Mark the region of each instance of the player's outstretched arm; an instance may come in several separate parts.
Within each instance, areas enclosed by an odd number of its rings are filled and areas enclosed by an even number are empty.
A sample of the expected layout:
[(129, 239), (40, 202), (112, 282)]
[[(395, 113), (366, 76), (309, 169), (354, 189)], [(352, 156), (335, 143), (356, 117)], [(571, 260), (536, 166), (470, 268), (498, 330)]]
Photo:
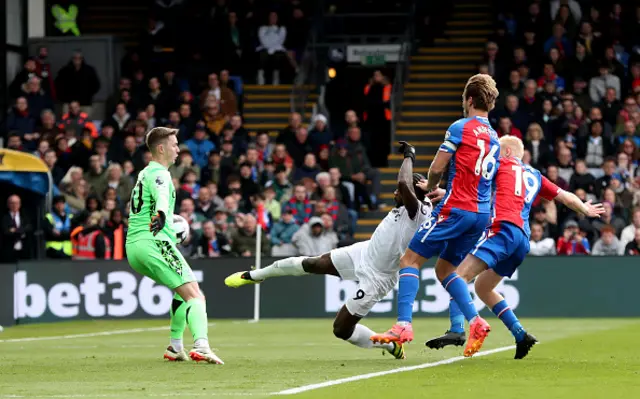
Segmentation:
[(417, 199), (413, 185), (413, 164), (415, 160), (415, 148), (406, 142), (401, 141), (399, 151), (405, 156), (398, 175), (398, 190), (402, 198), (404, 206), (407, 210), (409, 217), (413, 220), (418, 212), (420, 205), (420, 201)]
[(586, 202), (582, 202), (575, 194), (562, 190), (558, 194), (555, 198), (555, 200), (565, 205), (571, 209), (588, 217), (600, 217), (600, 215), (604, 213), (604, 209), (603, 205), (599, 203), (593, 205), (590, 200)]

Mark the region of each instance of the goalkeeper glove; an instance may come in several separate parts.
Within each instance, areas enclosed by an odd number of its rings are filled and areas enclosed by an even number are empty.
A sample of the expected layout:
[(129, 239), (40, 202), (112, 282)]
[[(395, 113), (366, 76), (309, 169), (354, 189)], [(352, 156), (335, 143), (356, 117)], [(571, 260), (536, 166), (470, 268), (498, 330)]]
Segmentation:
[(151, 220), (150, 227), (150, 233), (151, 231), (155, 237), (164, 227), (166, 222), (166, 217), (163, 211), (158, 211), (157, 215), (153, 216)]

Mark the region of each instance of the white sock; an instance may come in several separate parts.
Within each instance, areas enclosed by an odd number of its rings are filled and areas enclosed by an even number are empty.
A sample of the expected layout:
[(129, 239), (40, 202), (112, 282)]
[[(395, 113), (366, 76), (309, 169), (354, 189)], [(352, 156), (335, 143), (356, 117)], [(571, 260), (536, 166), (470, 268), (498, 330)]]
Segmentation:
[(292, 257), (276, 261), (271, 265), (261, 269), (250, 271), (251, 278), (254, 280), (263, 280), (270, 277), (289, 276), (301, 276), (307, 274), (309, 274), (303, 270), (302, 262), (306, 257), (301, 256), (299, 257)]
[(182, 352), (184, 349), (183, 340), (181, 339), (170, 339), (170, 344), (175, 351), (178, 352)]
[(411, 324), (410, 322), (404, 321), (399, 321), (395, 324), (402, 326), (406, 326)]
[(375, 332), (365, 326), (360, 324), (356, 324), (354, 331), (350, 338), (347, 339), (347, 341), (356, 346), (367, 349), (374, 348), (383, 348), (389, 350), (393, 350), (393, 343), (374, 343), (370, 340), (370, 336), (375, 335)]
[(209, 348), (209, 344), (207, 339), (203, 338), (202, 338), (195, 340), (194, 345), (195, 349), (196, 348), (204, 347)]

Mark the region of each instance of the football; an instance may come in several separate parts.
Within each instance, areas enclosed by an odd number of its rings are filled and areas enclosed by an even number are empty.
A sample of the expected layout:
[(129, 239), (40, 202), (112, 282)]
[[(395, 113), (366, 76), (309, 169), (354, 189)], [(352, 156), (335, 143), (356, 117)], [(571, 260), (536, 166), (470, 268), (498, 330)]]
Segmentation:
[(176, 239), (178, 244), (182, 244), (189, 237), (190, 229), (188, 222), (180, 215), (174, 214), (173, 217), (173, 227), (176, 235)]

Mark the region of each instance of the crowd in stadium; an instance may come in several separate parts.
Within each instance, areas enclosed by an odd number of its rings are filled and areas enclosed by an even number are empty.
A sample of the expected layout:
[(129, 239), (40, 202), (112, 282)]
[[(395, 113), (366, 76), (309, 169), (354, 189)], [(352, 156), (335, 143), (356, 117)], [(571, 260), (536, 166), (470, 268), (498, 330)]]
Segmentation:
[[(379, 179), (368, 158), (357, 114), (349, 111), (338, 125), (348, 127), (335, 132), (325, 116), (317, 114), (307, 127), (300, 115), (294, 113), (276, 137), (260, 131), (253, 135), (243, 127), (242, 99), (231, 76), (238, 75), (258, 83), (285, 81), (295, 73), (308, 28), (308, 11), (297, 0), (275, 12), (267, 8), (253, 9), (215, 8), (221, 46), (207, 52), (207, 42), (190, 43), (191, 62), (183, 68), (149, 62), (147, 48), (166, 43), (180, 27), (179, 13), (155, 11), (141, 50), (126, 55), (119, 86), (107, 103), (107, 116), (102, 122), (92, 119), (92, 101), (101, 84), (90, 61), (77, 52), (55, 77), (49, 71), (46, 47), (27, 61), (8, 89), (15, 104), (4, 125), (5, 148), (32, 153), (42, 158), (52, 173), (56, 198), (45, 223), (45, 240), (61, 244), (47, 246), (48, 257), (69, 257), (65, 244), (77, 225), (105, 236), (121, 257), (124, 244), (130, 195), (138, 173), (151, 159), (143, 140), (148, 129), (162, 125), (178, 128), (181, 150), (177, 163), (170, 169), (177, 191), (176, 211), (191, 223), (192, 237), (181, 249), (186, 256), (213, 257), (222, 255), (255, 256), (258, 223), (262, 226), (262, 253), (277, 255), (318, 255), (352, 240), (359, 211), (379, 208)], [(532, 1), (528, 7), (505, 1), (497, 15), (495, 32), (490, 37), (477, 71), (492, 75), (499, 84), (501, 98), (489, 118), (500, 135), (510, 134), (524, 139), (526, 147), (525, 161), (544, 172), (558, 187), (575, 192), (582, 200), (604, 201), (606, 212), (602, 219), (586, 220), (551, 202), (537, 203), (532, 212), (531, 255), (640, 255), (640, 59), (640, 8), (613, 3), (556, 1)], [(21, 258), (28, 257), (33, 228), (27, 213), (20, 211), (20, 197), (12, 196), (2, 225), (3, 246)], [(254, 60), (259, 64), (255, 71), (244, 68)]]
[(532, 1), (525, 8), (515, 2), (502, 2), (497, 18), (495, 30), (487, 42), (483, 60), (478, 66), (478, 72), (492, 74), (500, 89), (499, 101), (489, 119), (500, 135), (510, 134), (523, 139), (526, 147), (525, 161), (544, 172), (550, 180), (562, 188), (576, 193), (581, 199), (604, 203), (606, 213), (601, 219), (591, 220), (580, 218), (570, 210), (550, 202), (536, 204), (532, 213), (531, 255), (568, 255), (581, 254), (604, 255), (640, 255), (640, 208), (633, 208), (640, 206), (640, 151), (640, 7), (619, 3), (563, 1)]
[[(105, 236), (113, 248), (113, 258), (122, 257), (130, 196), (138, 173), (149, 163), (151, 155), (144, 142), (146, 132), (155, 126), (169, 126), (178, 129), (181, 152), (176, 163), (170, 169), (177, 192), (175, 213), (184, 216), (191, 225), (191, 239), (180, 248), (186, 256), (213, 257), (222, 255), (255, 256), (258, 223), (262, 226), (262, 254), (267, 255), (318, 255), (336, 247), (339, 242), (351, 242), (360, 209), (378, 207), (372, 186), (366, 179), (374, 174), (362, 144), (357, 117), (353, 111), (346, 114), (347, 130), (334, 135), (324, 115), (316, 115), (308, 127), (299, 114), (293, 113), (277, 136), (261, 131), (251, 133), (243, 127), (240, 99), (229, 69), (232, 56), (203, 60), (205, 75), (192, 71), (192, 65), (177, 72), (169, 64), (160, 69), (141, 58), (147, 38), (141, 50), (128, 54), (124, 60), (119, 87), (107, 102), (107, 117), (100, 122), (92, 118), (92, 101), (101, 84), (91, 63), (78, 51), (55, 77), (48, 74), (47, 49), (42, 47), (38, 56), (29, 58), (10, 86), (15, 105), (6, 122), (6, 148), (34, 153), (49, 166), (55, 186), (52, 211), (47, 215), (44, 232), (49, 257), (69, 257), (73, 232), (79, 225), (86, 233), (99, 230), (97, 257), (102, 259), (106, 252)], [(274, 22), (278, 14), (292, 15), (287, 28), (299, 29), (296, 20), (304, 15), (303, 8), (292, 1), (292, 7), (278, 10), (261, 9), (256, 16), (246, 10), (221, 9), (231, 23), (241, 14), (242, 35), (253, 36), (257, 45), (251, 55), (245, 53), (242, 59), (265, 58), (265, 26), (248, 31), (249, 18)], [(19, 258), (30, 257), (33, 231), (27, 215), (12, 204), (16, 197), (9, 202), (12, 231), (5, 234), (7, 246)], [(284, 41), (286, 46), (276, 51), (289, 58), (295, 70), (295, 50), (300, 50), (300, 43)], [(175, 20), (156, 20), (157, 12), (152, 21), (169, 29)], [(54, 102), (62, 105), (62, 114), (55, 115)], [(259, 66), (256, 82), (263, 83)], [(201, 49), (191, 48), (196, 56)]]

